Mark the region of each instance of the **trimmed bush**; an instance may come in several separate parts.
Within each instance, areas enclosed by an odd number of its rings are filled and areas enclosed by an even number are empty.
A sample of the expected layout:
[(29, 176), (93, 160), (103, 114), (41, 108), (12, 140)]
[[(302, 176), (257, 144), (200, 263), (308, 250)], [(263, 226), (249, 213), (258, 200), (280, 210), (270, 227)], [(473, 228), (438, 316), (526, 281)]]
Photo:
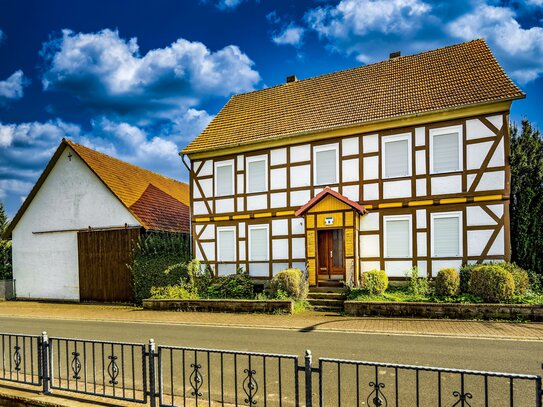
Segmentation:
[(474, 268), (475, 268), (481, 265), (475, 264), (466, 264), (461, 267), (459, 271), (460, 279), (460, 292), (463, 293), (470, 293), (470, 289), (469, 287), (471, 278), (471, 274)]
[(375, 295), (381, 295), (385, 292), (388, 287), (388, 277), (384, 270), (373, 270), (362, 273), (362, 278), (361, 285), (363, 289), (368, 290), (370, 294)]
[[(201, 297), (212, 298), (245, 299), (255, 299), (255, 294), (254, 285), (249, 274), (242, 269), (239, 269), (235, 274), (213, 278), (209, 280), (205, 277), (198, 282), (198, 292)], [(203, 287), (202, 281), (210, 281), (210, 283), (207, 287)]]
[(511, 273), (500, 266), (495, 264), (489, 265), (481, 265), (473, 269), (471, 273), (470, 288), (471, 293), (482, 298), (484, 300), (488, 302), (506, 302), (512, 300), (515, 292), (515, 283)]
[(515, 264), (516, 263), (508, 263), (504, 262), (496, 264), (502, 267), (506, 270), (510, 272), (512, 276), (515, 283), (515, 295), (524, 295), (528, 289), (530, 285), (528, 272)]
[(300, 269), (291, 268), (279, 272), (275, 275), (270, 283), (268, 288), (270, 295), (274, 298), (288, 297), (298, 301), (303, 300), (307, 297), (308, 289), (308, 283)]
[(429, 280), (425, 277), (419, 276), (419, 272), (417, 267), (413, 267), (408, 271), (406, 272), (406, 276), (408, 279), (408, 290), (412, 295), (419, 296), (425, 296), (429, 294), (430, 290)]
[(439, 296), (446, 297), (451, 297), (457, 295), (459, 291), (460, 285), (460, 277), (459, 273), (456, 269), (452, 268), (446, 268), (439, 270), (435, 279), (435, 294)]

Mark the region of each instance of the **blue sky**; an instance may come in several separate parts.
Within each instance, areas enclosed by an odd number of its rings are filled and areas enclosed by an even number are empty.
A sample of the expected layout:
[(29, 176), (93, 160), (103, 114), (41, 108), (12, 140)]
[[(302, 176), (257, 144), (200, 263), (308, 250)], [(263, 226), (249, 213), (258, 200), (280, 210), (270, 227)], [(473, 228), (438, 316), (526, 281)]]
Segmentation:
[(516, 121), (526, 117), (541, 127), (543, 95), (543, 0), (505, 1), (490, 0), (442, 2), (426, 0), (308, 0), (304, 1), (262, 0), (132, 0), (84, 1), (62, 0), (0, 0), (0, 200), (5, 203), (8, 214), (12, 217), (37, 179), (63, 136), (141, 166), (184, 181), (189, 177), (176, 154), (202, 130), (231, 95), (282, 83), (290, 73), (304, 78), (383, 60), (394, 50), (406, 55), (477, 38), (485, 38), (504, 69), (527, 94), (526, 100), (514, 102), (511, 118)]

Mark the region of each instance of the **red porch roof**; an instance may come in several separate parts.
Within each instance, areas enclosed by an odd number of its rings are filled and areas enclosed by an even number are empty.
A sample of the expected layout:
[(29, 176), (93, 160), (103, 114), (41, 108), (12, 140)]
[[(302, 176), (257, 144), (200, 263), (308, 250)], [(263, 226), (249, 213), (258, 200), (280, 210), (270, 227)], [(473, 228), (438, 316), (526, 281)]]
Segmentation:
[(324, 190), (311, 199), (304, 205), (295, 212), (295, 216), (299, 217), (299, 216), (303, 215), (310, 209), (318, 203), (328, 195), (330, 195), (349, 206), (361, 214), (367, 213), (365, 207), (351, 200), (330, 188), (331, 187), (325, 187)]

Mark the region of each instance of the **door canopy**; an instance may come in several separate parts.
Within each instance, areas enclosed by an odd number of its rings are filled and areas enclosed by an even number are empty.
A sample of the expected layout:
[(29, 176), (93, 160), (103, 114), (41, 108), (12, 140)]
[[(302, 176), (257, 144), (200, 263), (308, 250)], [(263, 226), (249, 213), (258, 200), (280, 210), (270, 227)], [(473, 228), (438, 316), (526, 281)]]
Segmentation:
[(338, 201), (352, 208), (356, 212), (362, 215), (367, 213), (365, 207), (351, 200), (330, 188), (326, 186), (326, 188), (310, 200), (296, 211), (295, 214), (296, 217), (304, 216), (311, 209), (317, 205), (322, 201), (329, 196)]

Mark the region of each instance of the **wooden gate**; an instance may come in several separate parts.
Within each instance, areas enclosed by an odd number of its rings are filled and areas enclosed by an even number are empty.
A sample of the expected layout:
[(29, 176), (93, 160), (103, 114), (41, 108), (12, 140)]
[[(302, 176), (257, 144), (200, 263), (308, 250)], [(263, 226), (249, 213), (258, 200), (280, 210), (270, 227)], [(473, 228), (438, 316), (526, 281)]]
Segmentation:
[(131, 273), (127, 265), (131, 262), (133, 249), (140, 234), (140, 228), (108, 230), (96, 231), (82, 231), (78, 233), (79, 273), (80, 301), (122, 302), (133, 300), (133, 283)]

